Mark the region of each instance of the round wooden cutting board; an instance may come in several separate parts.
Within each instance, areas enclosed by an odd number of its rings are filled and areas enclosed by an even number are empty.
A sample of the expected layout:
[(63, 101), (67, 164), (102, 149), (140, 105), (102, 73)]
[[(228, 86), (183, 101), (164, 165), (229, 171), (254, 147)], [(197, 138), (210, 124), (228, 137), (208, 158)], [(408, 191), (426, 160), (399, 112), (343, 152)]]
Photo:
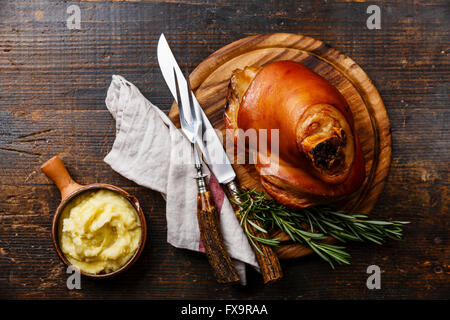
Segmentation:
[[(291, 60), (300, 62), (326, 79), (338, 89), (346, 99), (353, 113), (356, 128), (364, 155), (366, 168), (366, 179), (360, 190), (339, 206), (346, 210), (369, 213), (375, 204), (378, 196), (382, 191), (389, 169), (391, 158), (391, 136), (388, 116), (382, 100), (377, 90), (367, 75), (353, 60), (322, 42), (309, 37), (295, 34), (276, 33), (257, 35), (242, 39), (232, 43), (213, 53), (201, 63), (190, 75), (191, 86), (198, 100), (214, 127), (224, 131), (223, 115), (228, 84), (233, 70), (253, 65), (260, 66), (276, 60)], [(234, 164), (241, 186), (263, 190), (258, 175), (252, 165)], [(280, 258), (293, 258), (303, 256), (313, 252), (305, 246), (286, 242), (276, 250)], [(179, 126), (178, 109), (175, 102), (170, 111), (169, 116), (175, 124)], [(282, 239), (289, 240), (286, 235)]]

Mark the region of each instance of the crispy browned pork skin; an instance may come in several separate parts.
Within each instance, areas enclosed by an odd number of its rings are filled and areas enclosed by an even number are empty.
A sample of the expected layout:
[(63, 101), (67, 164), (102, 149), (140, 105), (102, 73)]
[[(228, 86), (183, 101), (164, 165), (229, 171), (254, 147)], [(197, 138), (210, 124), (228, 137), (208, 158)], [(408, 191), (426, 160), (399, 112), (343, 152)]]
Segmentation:
[(269, 152), (258, 153), (258, 163), (254, 166), (260, 175), (262, 185), (271, 196), (284, 205), (296, 208), (302, 208), (344, 197), (356, 191), (361, 185), (365, 177), (364, 160), (354, 127), (352, 114), (346, 101), (339, 91), (327, 81), (303, 65), (292, 61), (277, 61), (262, 67), (248, 67), (234, 71), (230, 80), (224, 119), (227, 129), (279, 129), (279, 149), (277, 154), (270, 152), (270, 133), (268, 142)]

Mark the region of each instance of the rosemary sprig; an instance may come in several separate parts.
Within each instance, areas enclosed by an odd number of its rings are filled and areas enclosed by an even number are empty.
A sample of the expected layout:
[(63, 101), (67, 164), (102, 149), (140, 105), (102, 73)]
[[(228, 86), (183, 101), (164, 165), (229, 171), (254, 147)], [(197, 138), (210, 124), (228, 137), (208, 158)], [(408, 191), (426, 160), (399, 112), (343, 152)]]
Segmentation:
[[(288, 234), (293, 241), (307, 245), (317, 254), (334, 268), (333, 262), (340, 264), (349, 264), (350, 255), (345, 250), (345, 246), (324, 243), (323, 241), (329, 236), (343, 243), (348, 241), (371, 242), (381, 245), (388, 239), (400, 240), (402, 236), (402, 226), (409, 223), (404, 221), (394, 221), (368, 220), (367, 214), (347, 214), (342, 211), (336, 211), (326, 207), (320, 206), (299, 210), (290, 209), (266, 197), (265, 193), (254, 190), (249, 190), (238, 195), (240, 202), (235, 202), (241, 209), (240, 222), (253, 246), (261, 252), (256, 242), (268, 245), (278, 246), (280, 243), (279, 239), (266, 239), (252, 234), (248, 228), (249, 224), (259, 231), (268, 234), (267, 229), (276, 227)], [(251, 220), (259, 220), (263, 222), (264, 228), (260, 227)]]

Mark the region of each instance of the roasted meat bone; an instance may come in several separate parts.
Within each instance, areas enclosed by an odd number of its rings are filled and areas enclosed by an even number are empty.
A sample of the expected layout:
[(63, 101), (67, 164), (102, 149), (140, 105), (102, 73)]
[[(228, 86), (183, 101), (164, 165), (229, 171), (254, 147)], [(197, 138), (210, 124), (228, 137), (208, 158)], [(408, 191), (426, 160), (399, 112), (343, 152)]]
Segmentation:
[(278, 201), (290, 207), (302, 208), (321, 203), (328, 202), (344, 197), (356, 191), (361, 185), (365, 177), (364, 161), (356, 132), (354, 128), (353, 117), (347, 102), (337, 89), (324, 79), (303, 65), (292, 61), (277, 61), (263, 67), (253, 66), (235, 70), (232, 74), (229, 85), (224, 121), (227, 129), (235, 129), (237, 139), (239, 129), (279, 129), (279, 153), (258, 153), (258, 162), (255, 167), (261, 177), (261, 183), (268, 193)]

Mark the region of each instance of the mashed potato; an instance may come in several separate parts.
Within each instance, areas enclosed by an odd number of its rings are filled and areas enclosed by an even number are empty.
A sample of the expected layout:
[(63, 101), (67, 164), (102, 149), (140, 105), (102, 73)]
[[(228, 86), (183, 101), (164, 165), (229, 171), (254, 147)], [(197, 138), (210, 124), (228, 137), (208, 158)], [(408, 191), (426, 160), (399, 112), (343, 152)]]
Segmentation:
[(83, 192), (74, 198), (65, 206), (59, 224), (59, 237), (61, 250), (70, 262), (84, 272), (92, 274), (109, 273), (118, 269), (128, 262), (137, 250), (141, 240), (141, 227), (138, 215), (136, 211), (129, 201), (118, 193), (104, 189)]

